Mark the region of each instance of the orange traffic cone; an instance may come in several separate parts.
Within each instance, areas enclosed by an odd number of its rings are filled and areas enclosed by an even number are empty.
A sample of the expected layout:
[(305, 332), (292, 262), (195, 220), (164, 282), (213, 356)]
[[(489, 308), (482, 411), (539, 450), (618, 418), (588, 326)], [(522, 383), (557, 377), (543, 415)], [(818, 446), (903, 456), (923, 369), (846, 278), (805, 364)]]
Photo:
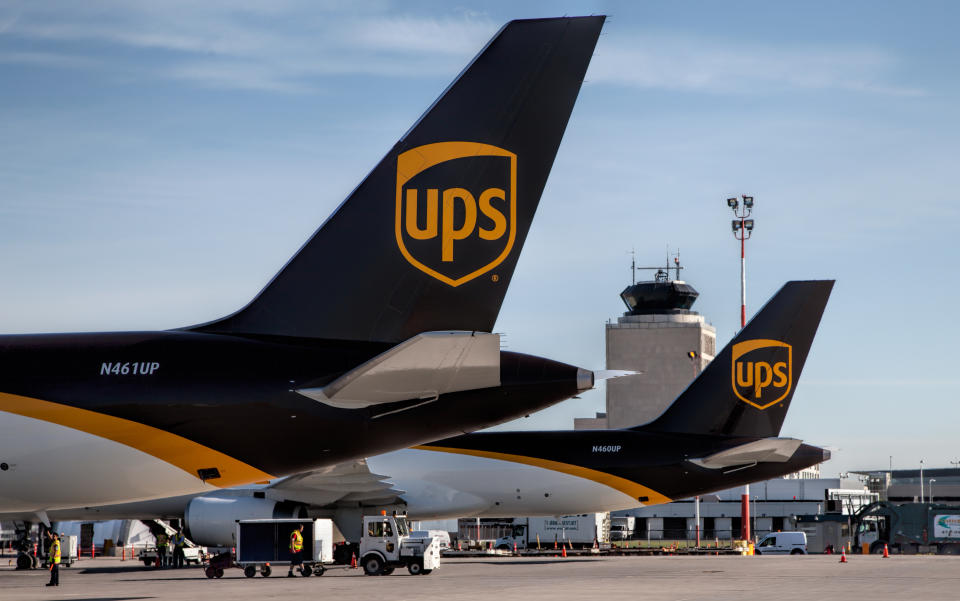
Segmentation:
[(358, 566), (357, 562), (356, 553), (353, 553), (351, 559), (351, 568), (356, 569)]
[(845, 552), (845, 547), (842, 551), (840, 561), (840, 563), (847, 563), (847, 560)]
[(890, 558), (887, 544), (885, 542), (883, 552), (882, 558)]
[(513, 554), (516, 555), (517, 555), (517, 544), (515, 541), (513, 544)]
[(567, 553), (566, 546), (565, 544), (563, 547), (562, 545), (562, 557), (565, 558), (567, 557)]

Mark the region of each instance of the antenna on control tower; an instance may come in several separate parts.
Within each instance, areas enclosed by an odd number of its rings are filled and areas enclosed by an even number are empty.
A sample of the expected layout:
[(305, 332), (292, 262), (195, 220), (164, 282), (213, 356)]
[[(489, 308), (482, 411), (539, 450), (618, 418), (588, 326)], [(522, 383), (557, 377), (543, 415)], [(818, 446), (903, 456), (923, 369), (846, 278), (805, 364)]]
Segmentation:
[(631, 263), (632, 285), (636, 285), (636, 270), (655, 270), (654, 281), (664, 283), (669, 281), (669, 273), (671, 269), (675, 270), (675, 281), (680, 280), (680, 270), (685, 269), (680, 263), (679, 255), (680, 257), (679, 248), (673, 258), (673, 268), (670, 264), (671, 255), (669, 253), (669, 246), (665, 265), (654, 267), (637, 267), (635, 263), (635, 250), (630, 251), (632, 258)]

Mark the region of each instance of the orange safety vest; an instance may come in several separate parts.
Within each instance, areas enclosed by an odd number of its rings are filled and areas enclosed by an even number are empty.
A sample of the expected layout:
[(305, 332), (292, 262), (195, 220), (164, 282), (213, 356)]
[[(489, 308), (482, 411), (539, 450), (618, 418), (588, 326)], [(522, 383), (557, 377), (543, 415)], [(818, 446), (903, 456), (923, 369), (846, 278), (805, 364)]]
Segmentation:
[(61, 545), (59, 539), (54, 539), (50, 545), (48, 554), (51, 562), (55, 564), (61, 564)]
[(303, 539), (302, 535), (299, 530), (294, 530), (291, 535), (290, 542), (290, 552), (297, 553), (301, 551), (303, 547)]

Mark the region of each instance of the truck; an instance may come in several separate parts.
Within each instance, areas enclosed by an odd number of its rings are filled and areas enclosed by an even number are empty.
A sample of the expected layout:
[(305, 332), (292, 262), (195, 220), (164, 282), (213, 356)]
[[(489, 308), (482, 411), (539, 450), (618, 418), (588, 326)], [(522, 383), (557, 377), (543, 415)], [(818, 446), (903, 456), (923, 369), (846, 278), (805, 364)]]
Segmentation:
[(907, 554), (930, 553), (955, 555), (960, 553), (960, 506), (925, 503), (913, 503), (895, 504), (888, 502), (877, 502), (862, 508), (855, 516), (853, 523), (855, 548), (866, 549), (869, 553), (882, 554), (885, 544), (890, 552)]
[(384, 514), (379, 516), (364, 516), (363, 532), (359, 548), (359, 554), (362, 566), (366, 575), (389, 575), (398, 567), (406, 567), (410, 575), (428, 575), (440, 565), (439, 542), (432, 536), (414, 537), (410, 535), (410, 528), (406, 517)]
[(637, 519), (633, 516), (611, 516), (610, 521), (610, 541), (622, 541), (632, 539)]
[(604, 512), (557, 517), (532, 517), (515, 519), (508, 534), (497, 539), (494, 544), (495, 549), (506, 550), (536, 548), (547, 548), (559, 545), (581, 548), (610, 544), (611, 524), (609, 513)]
[[(258, 572), (264, 577), (269, 577), (272, 571), (272, 566), (289, 566), (291, 562), (290, 537), (294, 530), (303, 525), (303, 547), (301, 555), (302, 561), (299, 570), (302, 576), (323, 575), (325, 571), (324, 564), (332, 561), (333, 522), (329, 519), (256, 519), (238, 521), (236, 535), (236, 566), (242, 568), (245, 576), (252, 579)], [(214, 577), (222, 577), (222, 566), (212, 564), (208, 568), (208, 578), (212, 568)]]

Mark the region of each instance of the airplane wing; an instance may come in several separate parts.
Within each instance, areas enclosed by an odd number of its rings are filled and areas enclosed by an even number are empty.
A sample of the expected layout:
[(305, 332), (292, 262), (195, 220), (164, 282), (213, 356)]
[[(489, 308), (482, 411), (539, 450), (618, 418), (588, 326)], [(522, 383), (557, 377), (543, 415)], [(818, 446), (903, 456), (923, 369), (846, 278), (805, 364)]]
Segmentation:
[(364, 459), (335, 465), (324, 469), (298, 474), (282, 479), (265, 488), (266, 497), (281, 501), (292, 501), (322, 507), (342, 502), (349, 502), (381, 505), (394, 503), (405, 491), (395, 489), (386, 476), (372, 473)]
[(497, 334), (477, 332), (444, 331), (422, 333), (395, 346), (353, 369), (325, 386), (299, 389), (298, 393), (320, 402), (340, 408), (357, 409), (379, 404), (416, 399), (435, 400), (440, 394), (500, 386), (500, 340)]

